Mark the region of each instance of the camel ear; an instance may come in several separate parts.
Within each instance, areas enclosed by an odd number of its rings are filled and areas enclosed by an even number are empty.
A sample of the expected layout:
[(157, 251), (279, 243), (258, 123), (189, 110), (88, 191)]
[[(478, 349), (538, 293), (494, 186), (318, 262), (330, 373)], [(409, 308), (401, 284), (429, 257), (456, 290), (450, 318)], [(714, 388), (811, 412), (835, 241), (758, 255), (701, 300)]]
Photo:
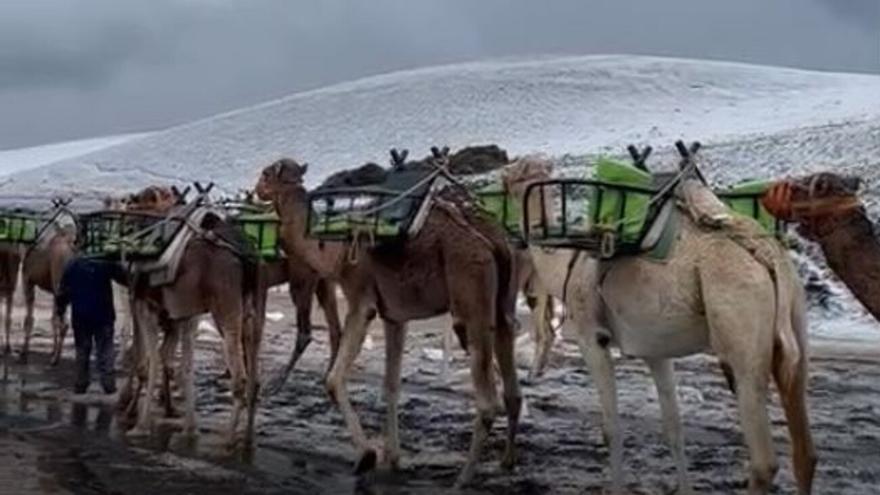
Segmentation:
[(308, 167), (308, 163), (303, 163), (299, 168), (299, 172), (301, 176), (303, 176), (307, 173)]
[(408, 155), (408, 151), (409, 150), (405, 149), (401, 151), (399, 155), (399, 159), (400, 163), (404, 163), (405, 162)]
[(277, 178), (280, 178), (283, 171), (283, 165), (281, 161), (279, 159), (272, 167), (273, 171), (273, 175)]

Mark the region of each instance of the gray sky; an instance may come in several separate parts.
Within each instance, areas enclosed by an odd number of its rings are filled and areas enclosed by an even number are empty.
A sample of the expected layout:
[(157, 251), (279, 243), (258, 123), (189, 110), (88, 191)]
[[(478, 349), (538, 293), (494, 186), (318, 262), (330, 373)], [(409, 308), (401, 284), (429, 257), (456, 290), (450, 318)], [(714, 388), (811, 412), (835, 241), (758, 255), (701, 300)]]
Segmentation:
[(393, 70), (490, 57), (549, 54), (634, 53), (722, 59), (817, 69), (880, 73), (880, 0), (236, 0), (1, 0), (0, 5), (0, 149), (85, 137), (161, 128), (319, 86)]

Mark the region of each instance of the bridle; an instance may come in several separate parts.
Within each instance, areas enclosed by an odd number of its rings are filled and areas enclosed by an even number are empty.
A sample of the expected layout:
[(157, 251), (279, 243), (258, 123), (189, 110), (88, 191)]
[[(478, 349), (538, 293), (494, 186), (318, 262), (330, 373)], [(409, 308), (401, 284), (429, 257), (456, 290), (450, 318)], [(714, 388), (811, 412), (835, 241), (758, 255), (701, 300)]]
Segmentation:
[[(801, 222), (808, 222), (843, 216), (851, 213), (861, 207), (861, 202), (856, 195), (842, 197), (822, 198), (816, 197), (816, 191), (820, 175), (812, 178), (807, 187), (788, 181), (782, 181), (775, 184), (769, 189), (762, 199), (762, 204), (771, 214), (780, 219)], [(797, 201), (792, 200), (795, 191), (805, 192), (806, 199)]]

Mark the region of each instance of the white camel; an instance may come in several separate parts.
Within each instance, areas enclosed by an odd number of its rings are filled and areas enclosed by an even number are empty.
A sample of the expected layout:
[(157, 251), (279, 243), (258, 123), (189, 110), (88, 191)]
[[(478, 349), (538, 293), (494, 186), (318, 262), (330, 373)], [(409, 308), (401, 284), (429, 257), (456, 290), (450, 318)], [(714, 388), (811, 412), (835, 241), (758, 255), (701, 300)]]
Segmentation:
[[(811, 494), (816, 458), (809, 426), (805, 396), (807, 377), (807, 351), (804, 295), (795, 271), (783, 247), (776, 240), (762, 234), (757, 223), (745, 218), (727, 217), (727, 228), (708, 232), (684, 214), (677, 243), (668, 260), (661, 264), (638, 257), (623, 257), (601, 262), (572, 250), (531, 247), (531, 256), (551, 294), (564, 299), (568, 316), (566, 324), (575, 332), (581, 351), (598, 388), (602, 406), (605, 438), (611, 453), (612, 492), (622, 493), (622, 446), (611, 345), (619, 347), (624, 354), (642, 358), (649, 367), (658, 391), (664, 429), (676, 463), (679, 493), (690, 493), (672, 358), (712, 351), (733, 374), (741, 424), (750, 456), (748, 494), (767, 494), (778, 469), (767, 410), (768, 381), (771, 373), (778, 385), (792, 440), (794, 470), (800, 494)], [(541, 157), (526, 157), (512, 164), (505, 172), (505, 187), (523, 203), (528, 184), (549, 178), (553, 166)], [(528, 198), (529, 219), (541, 218), (541, 209), (546, 207), (535, 194)], [(702, 196), (712, 193), (694, 180), (686, 185)]]

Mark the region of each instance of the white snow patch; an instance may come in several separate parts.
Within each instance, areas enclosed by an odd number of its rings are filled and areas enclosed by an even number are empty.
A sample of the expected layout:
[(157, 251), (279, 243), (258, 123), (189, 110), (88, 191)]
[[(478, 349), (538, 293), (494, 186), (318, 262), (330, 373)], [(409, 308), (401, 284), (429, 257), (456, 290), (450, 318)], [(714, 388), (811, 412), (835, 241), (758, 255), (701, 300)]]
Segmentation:
[(16, 149), (0, 150), (0, 177), (49, 164), (57, 161), (69, 159), (90, 153), (148, 135), (144, 134), (128, 134), (94, 138)]
[(284, 313), (283, 313), (279, 311), (268, 311), (270, 312), (266, 312), (266, 319), (272, 322), (276, 322), (281, 321), (285, 317)]

